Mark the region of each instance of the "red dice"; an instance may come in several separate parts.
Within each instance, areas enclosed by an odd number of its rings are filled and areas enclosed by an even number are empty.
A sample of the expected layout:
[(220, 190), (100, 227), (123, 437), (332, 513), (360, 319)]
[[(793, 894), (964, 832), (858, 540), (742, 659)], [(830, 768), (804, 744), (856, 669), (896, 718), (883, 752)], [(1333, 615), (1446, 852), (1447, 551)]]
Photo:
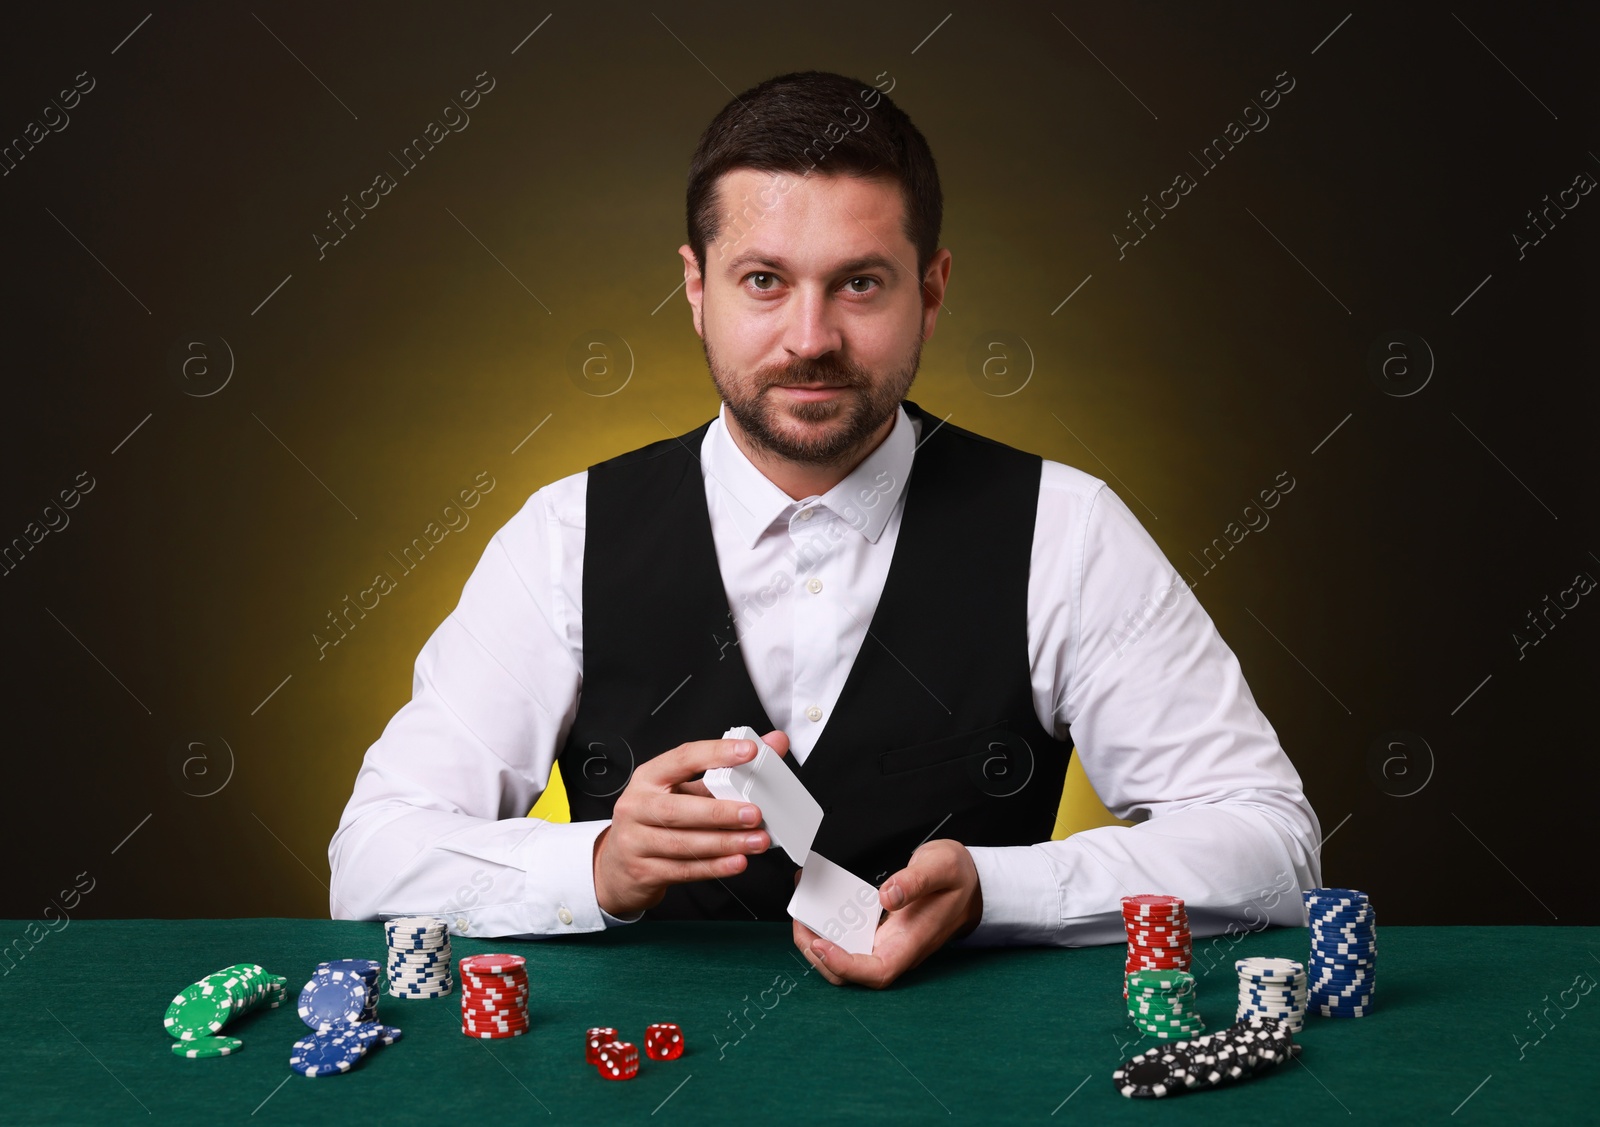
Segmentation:
[(587, 1064), (594, 1065), (598, 1063), (598, 1051), (602, 1045), (621, 1040), (618, 1031), (613, 1028), (598, 1027), (587, 1030), (585, 1038), (585, 1059)]
[(596, 1065), (599, 1075), (603, 1078), (613, 1080), (627, 1080), (635, 1077), (638, 1073), (639, 1061), (637, 1047), (631, 1043), (619, 1041), (611, 1041), (600, 1045), (596, 1050)]
[(645, 1037), (645, 1047), (647, 1056), (653, 1060), (675, 1060), (681, 1056), (685, 1048), (681, 1028), (675, 1023), (656, 1023), (648, 1026)]

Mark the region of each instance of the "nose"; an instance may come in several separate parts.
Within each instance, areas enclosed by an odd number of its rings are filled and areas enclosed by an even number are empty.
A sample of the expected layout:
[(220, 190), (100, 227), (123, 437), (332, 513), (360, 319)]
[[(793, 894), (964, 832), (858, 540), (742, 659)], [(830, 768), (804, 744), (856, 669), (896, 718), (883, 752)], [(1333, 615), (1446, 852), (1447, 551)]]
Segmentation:
[(841, 349), (843, 342), (837, 319), (837, 311), (821, 287), (801, 287), (787, 306), (783, 342), (786, 351), (798, 359), (813, 359)]

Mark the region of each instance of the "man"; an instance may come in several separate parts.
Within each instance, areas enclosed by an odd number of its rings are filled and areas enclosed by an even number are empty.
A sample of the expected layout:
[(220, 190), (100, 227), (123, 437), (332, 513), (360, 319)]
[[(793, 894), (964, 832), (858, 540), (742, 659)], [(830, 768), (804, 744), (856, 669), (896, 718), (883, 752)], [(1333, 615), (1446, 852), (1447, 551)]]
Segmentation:
[[(695, 432), (653, 443), (542, 488), (493, 538), (454, 611), (418, 656), (413, 696), (368, 751), (330, 852), (336, 918), (441, 912), (459, 934), (539, 936), (620, 926), (640, 918), (783, 919), (797, 870), (761, 829), (758, 807), (711, 798), (702, 772), (750, 759), (754, 744), (714, 738), (731, 726), (752, 725), (799, 775), (826, 811), (814, 849), (878, 886), (883, 918), (871, 955), (851, 955), (795, 921), (794, 942), (831, 982), (886, 986), (947, 942), (1097, 944), (1122, 939), (1120, 897), (1152, 890), (1186, 897), (1195, 935), (1215, 934), (1234, 920), (1303, 924), (1297, 889), (1319, 886), (1318, 824), (1292, 767), (1208, 616), (1126, 506), (1097, 478), (972, 434), (905, 399), (941, 308), (953, 260), (938, 244), (942, 202), (935, 163), (920, 132), (885, 95), (839, 75), (811, 72), (772, 78), (735, 99), (709, 125), (690, 166), (684, 286), (723, 410)], [(1048, 840), (1072, 746), (1112, 813), (1139, 823)], [(560, 825), (524, 817), (559, 757), (574, 821)]]

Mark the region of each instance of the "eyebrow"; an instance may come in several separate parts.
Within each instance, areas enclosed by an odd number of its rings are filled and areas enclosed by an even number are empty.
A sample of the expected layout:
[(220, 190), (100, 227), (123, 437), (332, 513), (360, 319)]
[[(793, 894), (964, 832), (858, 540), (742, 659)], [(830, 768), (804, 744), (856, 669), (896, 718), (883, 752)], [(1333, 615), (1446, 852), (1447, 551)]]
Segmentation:
[[(854, 274), (869, 270), (876, 270), (897, 278), (901, 271), (892, 259), (884, 255), (875, 253), (852, 259), (837, 265), (832, 272), (836, 274)], [(748, 266), (762, 266), (781, 272), (789, 272), (790, 266), (783, 258), (756, 251), (751, 251), (737, 256), (728, 264), (727, 273), (736, 273)]]

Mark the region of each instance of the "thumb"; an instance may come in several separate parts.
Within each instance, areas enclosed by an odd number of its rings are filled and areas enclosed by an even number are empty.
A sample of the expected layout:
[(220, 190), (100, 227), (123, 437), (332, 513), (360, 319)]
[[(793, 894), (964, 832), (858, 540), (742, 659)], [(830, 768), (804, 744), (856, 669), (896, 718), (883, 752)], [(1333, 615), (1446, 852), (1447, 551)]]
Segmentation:
[(880, 890), (881, 902), (892, 912), (900, 910), (924, 896), (933, 889), (928, 870), (914, 867), (909, 867), (899, 871), (884, 882)]

